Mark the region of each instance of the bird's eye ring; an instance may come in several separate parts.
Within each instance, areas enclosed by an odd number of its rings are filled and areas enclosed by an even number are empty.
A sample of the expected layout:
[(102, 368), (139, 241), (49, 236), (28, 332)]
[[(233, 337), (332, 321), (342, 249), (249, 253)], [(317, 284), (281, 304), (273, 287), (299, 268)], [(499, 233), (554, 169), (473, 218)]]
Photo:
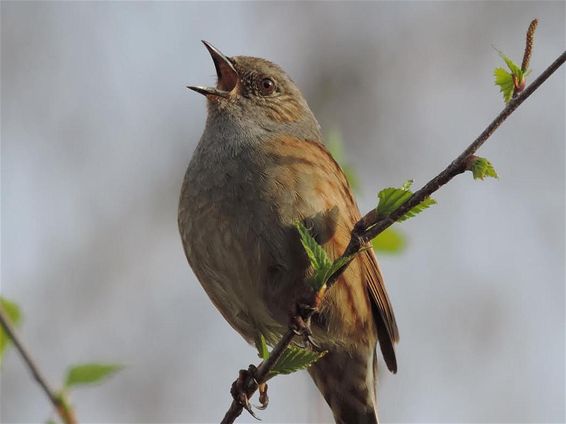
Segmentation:
[(259, 84), (259, 89), (260, 93), (264, 96), (272, 95), (276, 88), (276, 84), (275, 83), (271, 78), (266, 77), (262, 79), (261, 80)]

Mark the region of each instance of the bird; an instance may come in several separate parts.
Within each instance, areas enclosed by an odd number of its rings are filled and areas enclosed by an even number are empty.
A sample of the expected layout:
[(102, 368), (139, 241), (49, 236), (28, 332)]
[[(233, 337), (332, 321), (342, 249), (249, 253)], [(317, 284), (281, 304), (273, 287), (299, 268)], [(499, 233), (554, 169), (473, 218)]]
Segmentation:
[[(271, 344), (275, 344), (287, 329), (293, 308), (304, 294), (305, 286), (313, 271), (299, 238), (296, 223), (301, 221), (333, 260), (340, 256), (348, 244), (353, 227), (361, 216), (345, 174), (324, 145), (320, 126), (297, 85), (281, 67), (263, 58), (244, 56), (227, 57), (210, 43), (202, 41), (212, 58), (217, 76), (216, 87), (188, 86), (206, 97), (207, 117), (203, 133), (190, 160), (182, 183), (178, 212), (178, 224), (183, 248), (190, 266), (209, 298), (225, 319), (247, 342), (253, 343), (260, 334)], [(388, 369), (395, 374), (397, 370), (395, 348), (399, 334), (393, 310), (375, 254), (368, 248), (359, 253), (324, 297), (312, 320), (312, 332), (316, 341), (328, 353), (307, 370), (331, 409), (337, 424), (369, 424), (378, 422), (376, 391), (378, 343)]]

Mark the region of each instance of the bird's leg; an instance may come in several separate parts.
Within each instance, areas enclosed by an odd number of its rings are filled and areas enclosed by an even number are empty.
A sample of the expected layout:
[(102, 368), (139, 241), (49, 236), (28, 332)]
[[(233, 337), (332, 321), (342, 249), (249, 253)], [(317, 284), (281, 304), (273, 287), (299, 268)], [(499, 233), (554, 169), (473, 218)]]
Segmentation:
[[(259, 386), (260, 390), (260, 402), (264, 405), (261, 396), (262, 385), (259, 385), (257, 381), (255, 377), (256, 372), (256, 368), (252, 363), (247, 370), (240, 370), (238, 378), (232, 385), (230, 392), (233, 398), (234, 399), (255, 418), (259, 420), (254, 413), (251, 407), (251, 403), (249, 402), (248, 391), (254, 391)], [(266, 386), (264, 390), (267, 391), (267, 386), (264, 384)], [(265, 392), (265, 398), (267, 398), (267, 394)], [(267, 407), (267, 401), (264, 406)]]
[(296, 312), (293, 316), (291, 325), (294, 332), (298, 335), (303, 337), (306, 345), (310, 345), (317, 350), (321, 348), (314, 340), (310, 326), (311, 322), (311, 318), (313, 314), (317, 311), (317, 308), (309, 304), (305, 303), (299, 303), (296, 307)]

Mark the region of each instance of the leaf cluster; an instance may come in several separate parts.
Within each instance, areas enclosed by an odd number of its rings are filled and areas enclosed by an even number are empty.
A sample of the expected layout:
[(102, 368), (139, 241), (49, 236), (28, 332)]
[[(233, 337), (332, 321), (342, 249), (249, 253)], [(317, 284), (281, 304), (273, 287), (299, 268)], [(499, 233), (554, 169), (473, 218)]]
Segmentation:
[[(379, 202), (376, 211), (377, 211), (378, 219), (389, 216), (406, 202), (414, 194), (410, 189), (413, 182), (412, 180), (408, 180), (399, 188), (390, 187), (382, 190), (378, 193)], [(415, 216), (436, 203), (434, 199), (427, 197), (421, 202), (413, 207), (400, 217), (395, 220), (399, 222), (404, 221)]]
[(309, 231), (302, 222), (297, 222), (296, 227), (299, 233), (301, 243), (308, 257), (313, 270), (313, 275), (308, 281), (313, 290), (317, 292), (325, 287), (328, 280), (335, 273), (350, 262), (353, 256), (341, 257), (333, 261), (322, 247), (309, 232)]
[[(269, 372), (267, 378), (268, 379), (280, 374), (290, 374), (297, 371), (308, 368), (326, 354), (326, 351), (318, 352), (308, 349), (298, 347), (293, 345), (288, 345), (273, 367)], [(265, 339), (263, 335), (259, 335), (255, 341), (259, 356), (264, 362), (268, 359), (270, 355)]]
[(469, 169), (471, 170), (474, 179), (479, 179), (483, 180), (487, 177), (498, 178), (498, 175), (490, 161), (484, 158), (480, 157), (473, 157), (469, 165)]
[(494, 70), (495, 84), (499, 87), (504, 99), (505, 104), (509, 102), (515, 93), (517, 93), (523, 90), (525, 86), (525, 78), (530, 72), (530, 70), (524, 70), (514, 62), (507, 56), (500, 51), (496, 49), (507, 66), (509, 71), (502, 67), (499, 67)]

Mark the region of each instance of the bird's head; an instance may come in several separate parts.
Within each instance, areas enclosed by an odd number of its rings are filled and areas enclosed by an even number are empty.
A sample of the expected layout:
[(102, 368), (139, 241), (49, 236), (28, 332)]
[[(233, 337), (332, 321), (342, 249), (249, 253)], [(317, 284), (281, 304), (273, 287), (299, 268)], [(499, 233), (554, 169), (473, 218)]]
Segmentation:
[(243, 56), (227, 57), (208, 42), (203, 41), (213, 60), (218, 78), (216, 87), (190, 86), (188, 88), (206, 96), (208, 102), (209, 114), (220, 115), (243, 121), (252, 121), (257, 125), (267, 130), (272, 131), (282, 128), (310, 128), (318, 133), (319, 126), (308, 105), (297, 86), (279, 66), (265, 59)]

